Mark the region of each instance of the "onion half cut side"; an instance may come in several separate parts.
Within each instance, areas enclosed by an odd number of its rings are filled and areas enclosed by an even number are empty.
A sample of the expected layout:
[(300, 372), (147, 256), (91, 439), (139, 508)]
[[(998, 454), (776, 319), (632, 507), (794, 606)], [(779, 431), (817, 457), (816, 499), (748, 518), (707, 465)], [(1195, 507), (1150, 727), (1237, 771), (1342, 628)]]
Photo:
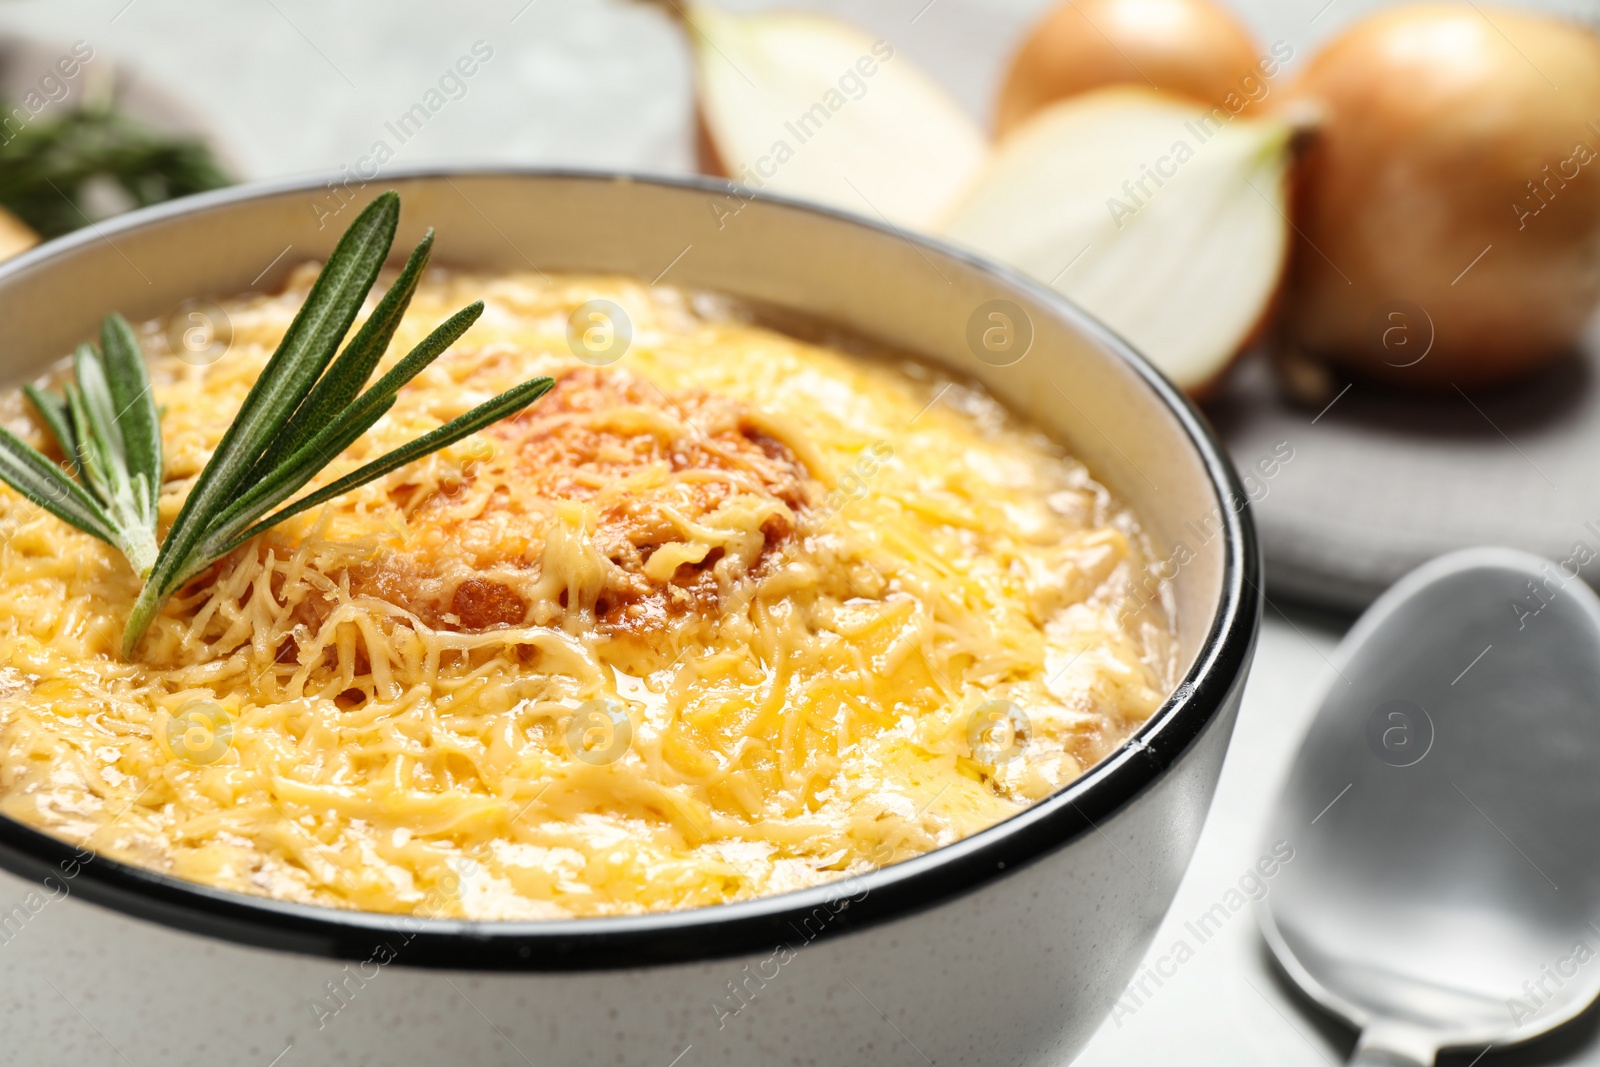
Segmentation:
[(987, 161), (989, 148), (978, 126), (943, 89), (892, 45), (828, 17), (803, 12), (728, 13), (703, 3), (686, 7), (697, 82), (704, 168), (754, 189), (801, 198), (912, 228), (927, 229), (941, 217)]
[(1118, 332), (1185, 390), (1198, 396), (1215, 383), (1262, 326), (1281, 284), (1289, 251), (1288, 184), (1295, 121), (1285, 117), (1248, 118), (1154, 91), (1112, 88), (1069, 99), (1038, 113), (1001, 144), (993, 160), (945, 220), (946, 236), (1019, 269), (1061, 292)]

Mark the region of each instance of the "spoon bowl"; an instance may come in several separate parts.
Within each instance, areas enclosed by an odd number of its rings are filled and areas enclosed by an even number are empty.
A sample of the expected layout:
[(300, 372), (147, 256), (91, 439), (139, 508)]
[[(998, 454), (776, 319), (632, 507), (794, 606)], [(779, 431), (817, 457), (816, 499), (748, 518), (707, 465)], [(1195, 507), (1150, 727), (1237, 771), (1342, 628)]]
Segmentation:
[(1441, 1048), (1513, 1044), (1536, 1036), (1579, 1014), (1600, 992), (1600, 860), (1592, 842), (1600, 817), (1600, 599), (1566, 566), (1510, 549), (1473, 549), (1445, 556), (1414, 571), (1378, 600), (1350, 632), (1333, 659), (1335, 671), (1284, 788), (1269, 840), (1292, 844), (1297, 856), (1257, 912), (1266, 939), (1287, 974), (1317, 1002), (1362, 1030), (1353, 1063), (1429, 1064)]

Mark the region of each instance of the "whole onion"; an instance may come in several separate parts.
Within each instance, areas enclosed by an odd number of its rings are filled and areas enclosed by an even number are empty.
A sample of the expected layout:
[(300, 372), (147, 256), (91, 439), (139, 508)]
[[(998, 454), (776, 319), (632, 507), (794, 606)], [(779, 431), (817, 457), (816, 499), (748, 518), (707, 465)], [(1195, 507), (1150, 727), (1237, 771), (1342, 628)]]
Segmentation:
[(1288, 336), (1301, 348), (1368, 376), (1420, 386), (1485, 385), (1509, 379), (1568, 351), (1600, 301), (1600, 38), (1576, 24), (1536, 14), (1477, 6), (1418, 5), (1390, 10), (1356, 23), (1316, 56), (1287, 94), (1293, 106), (1319, 110), (1322, 120), (1303, 161), (1295, 207), (1301, 235), (1293, 261), (1287, 301)]
[(996, 134), (1001, 137), (1045, 106), (1063, 98), (1103, 87), (1127, 85), (1160, 90), (1239, 112), (1228, 100), (1230, 93), (1247, 107), (1263, 93), (1264, 79), (1272, 76), (1286, 56), (1263, 55), (1248, 31), (1229, 11), (1210, 0), (1070, 0), (1050, 10), (1030, 32), (1011, 62), (996, 109)]

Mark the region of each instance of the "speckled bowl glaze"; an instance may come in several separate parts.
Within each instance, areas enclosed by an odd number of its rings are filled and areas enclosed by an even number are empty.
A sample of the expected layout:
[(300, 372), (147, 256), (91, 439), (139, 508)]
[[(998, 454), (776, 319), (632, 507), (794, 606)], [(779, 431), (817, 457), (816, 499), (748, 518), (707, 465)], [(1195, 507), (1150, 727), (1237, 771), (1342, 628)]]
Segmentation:
[(1015, 410), (1061, 439), (1142, 516), (1171, 575), (1184, 675), (1175, 693), (1133, 738), (1055, 796), (963, 842), (840, 884), (729, 905), (631, 918), (493, 923), (413, 919), (289, 904), (202, 887), (82, 852), (55, 838), (0, 818), (0, 989), (7, 1046), (55, 1049), (63, 1061), (186, 1064), (360, 1063), (737, 1065), (1062, 1064), (1096, 1029), (1143, 953), (1184, 872), (1212, 796), (1260, 622), (1259, 561), (1243, 490), (1203, 422), (1178, 392), (1124, 343), (1050, 290), (955, 249), (874, 222), (702, 182), (535, 170), (391, 173), (364, 185), (310, 182), (249, 186), (149, 209), (48, 244), (0, 268), (0, 322), (6, 323), (5, 378), (16, 382), (68, 351), (111, 308), (136, 318), (169, 314), (181, 301), (273, 286), (294, 263), (326, 254), (356, 206), (387, 187), (405, 199), (398, 248), (437, 228), (436, 261), (476, 268), (614, 271), (724, 292), (841, 326), (976, 378)]

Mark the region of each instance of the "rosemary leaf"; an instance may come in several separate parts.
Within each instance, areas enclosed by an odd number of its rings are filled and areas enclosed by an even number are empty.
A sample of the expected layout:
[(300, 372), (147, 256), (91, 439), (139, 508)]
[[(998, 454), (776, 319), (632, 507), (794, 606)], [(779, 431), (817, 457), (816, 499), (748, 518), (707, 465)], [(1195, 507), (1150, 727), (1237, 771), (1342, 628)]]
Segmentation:
[(92, 431), (107, 456), (121, 458), (125, 453), (124, 437), (117, 420), (116, 405), (112, 398), (104, 365), (99, 354), (92, 345), (85, 344), (79, 346), (75, 354), (75, 376)]
[(97, 431), (81, 386), (70, 384), (66, 387), (66, 399), (77, 445), (76, 460), (90, 491), (102, 506), (106, 508), (113, 495), (111, 464), (106, 441)]
[(361, 390), (384, 355), (408, 307), (429, 258), (434, 238), (431, 228), (411, 254), (401, 273), (358, 332), (313, 388), (289, 422), (258, 463), (253, 475), (263, 475), (319, 432), (345, 409)]
[(412, 441), (280, 510), (249, 529), (229, 546), (230, 550), (269, 528), (292, 516), (344, 493), (447, 446), (523, 409), (541, 397), (554, 386), (554, 378), (542, 377), (527, 381)]
[(112, 312), (102, 322), (102, 357), (110, 399), (115, 409), (114, 421), (122, 436), (126, 469), (131, 479), (143, 475), (143, 519), (154, 527), (163, 475), (162, 442), (159, 414), (156, 410), (144, 357), (132, 328), (121, 315)]
[[(355, 318), (388, 253), (398, 221), (398, 195), (387, 191), (365, 208), (338, 242), (279, 346), (247, 396), (239, 412), (192, 488), (169, 532), (145, 592), (166, 587), (204, 535), (209, 520), (232, 501), (272, 441), (284, 427), (328, 363)], [(141, 620), (140, 635), (152, 616), (140, 617), (146, 598), (142, 593), (132, 621)], [(124, 652), (131, 651), (125, 633)]]
[(23, 386), (24, 392), (50, 431), (63, 455), (72, 466), (71, 473), (76, 473), (76, 439), (71, 427), (70, 412), (64, 399), (56, 397), (30, 383)]
[(66, 399), (78, 448), (77, 459), (88, 489), (110, 521), (114, 542), (142, 578), (150, 573), (158, 557), (154, 512), (145, 473), (130, 476), (122, 435), (114, 419), (111, 397), (99, 357), (87, 344), (77, 352), (76, 369), (77, 383), (67, 385)]
[[(212, 563), (250, 539), (240, 533), (272, 508), (290, 497), (314, 477), (329, 461), (350, 446), (393, 407), (396, 399), (391, 398), (367, 407), (361, 415), (331, 426), (250, 490), (246, 497), (208, 527), (207, 537), (191, 555), (171, 587), (174, 591)], [(259, 524), (258, 532), (264, 531), (271, 523)]]
[(445, 349), (462, 335), (481, 316), (485, 305), (479, 301), (465, 307), (440, 325), (373, 385), (361, 398), (392, 396), (437, 358)]
[(97, 501), (85, 490), (35, 449), (5, 429), (0, 428), (0, 478), (31, 501), (74, 527), (111, 544), (117, 543), (111, 521)]

